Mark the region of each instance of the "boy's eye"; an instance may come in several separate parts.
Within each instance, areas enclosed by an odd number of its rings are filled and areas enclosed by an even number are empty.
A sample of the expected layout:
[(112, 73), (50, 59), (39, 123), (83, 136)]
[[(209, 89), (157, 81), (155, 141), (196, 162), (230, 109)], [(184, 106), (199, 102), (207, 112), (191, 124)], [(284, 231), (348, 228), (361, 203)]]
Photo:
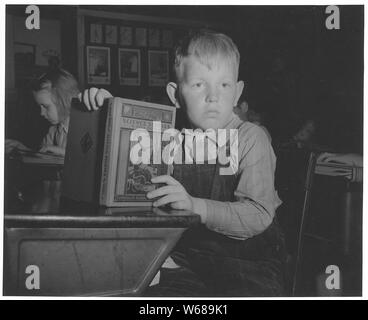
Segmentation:
[(229, 83), (223, 83), (222, 86), (224, 88), (228, 88), (232, 85)]
[(198, 83), (194, 83), (192, 86), (192, 87), (196, 88), (200, 88), (204, 85), (203, 84), (202, 82), (196, 82)]

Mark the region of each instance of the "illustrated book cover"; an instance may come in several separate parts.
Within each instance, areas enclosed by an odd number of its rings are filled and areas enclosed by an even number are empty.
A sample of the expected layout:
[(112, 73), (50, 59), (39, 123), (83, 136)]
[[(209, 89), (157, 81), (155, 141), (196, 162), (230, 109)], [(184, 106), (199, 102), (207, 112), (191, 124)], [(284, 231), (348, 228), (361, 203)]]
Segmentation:
[[(100, 204), (107, 206), (148, 206), (152, 204), (152, 200), (146, 199), (146, 193), (158, 187), (150, 181), (153, 177), (161, 175), (168, 174), (168, 165), (162, 161), (158, 164), (154, 164), (152, 155), (153, 151), (153, 121), (161, 122), (160, 131), (161, 136), (166, 129), (174, 128), (176, 108), (169, 106), (121, 98), (114, 98), (109, 101), (106, 124), (105, 138), (102, 165), (102, 172), (100, 194)], [(131, 134), (134, 129), (145, 130), (149, 134), (150, 144), (150, 163), (133, 164), (130, 157), (131, 150), (139, 141), (131, 141)], [(160, 151), (165, 147), (162, 142)]]

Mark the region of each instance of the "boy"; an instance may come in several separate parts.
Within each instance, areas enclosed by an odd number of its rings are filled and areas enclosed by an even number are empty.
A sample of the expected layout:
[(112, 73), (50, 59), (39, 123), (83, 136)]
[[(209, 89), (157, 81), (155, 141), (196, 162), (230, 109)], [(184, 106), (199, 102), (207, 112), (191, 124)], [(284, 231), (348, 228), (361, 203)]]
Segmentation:
[[(267, 137), (261, 128), (248, 122), (242, 122), (233, 112), (244, 87), (243, 81), (238, 81), (238, 73), (240, 56), (237, 48), (230, 38), (222, 34), (203, 30), (188, 36), (176, 50), (175, 65), (176, 83), (170, 82), (167, 86), (167, 93), (173, 104), (185, 109), (191, 128), (204, 130), (213, 129), (238, 129), (238, 153), (239, 157), (238, 170), (231, 175), (219, 175), (221, 165), (217, 162), (213, 164), (175, 164), (173, 176), (160, 176), (151, 180), (155, 183), (163, 183), (167, 185), (146, 194), (148, 198), (155, 199), (153, 206), (169, 205), (175, 209), (189, 210), (201, 216), (202, 226), (187, 231), (182, 238), (171, 256), (175, 262), (165, 264), (170, 268), (162, 268), (160, 283), (148, 289), (146, 295), (173, 296), (274, 296), (283, 294), (283, 238), (273, 220), (275, 213), (280, 201), (274, 189), (275, 156)], [(94, 88), (92, 93), (85, 92), (84, 99), (87, 107), (97, 108), (96, 103), (101, 106), (104, 95)]]

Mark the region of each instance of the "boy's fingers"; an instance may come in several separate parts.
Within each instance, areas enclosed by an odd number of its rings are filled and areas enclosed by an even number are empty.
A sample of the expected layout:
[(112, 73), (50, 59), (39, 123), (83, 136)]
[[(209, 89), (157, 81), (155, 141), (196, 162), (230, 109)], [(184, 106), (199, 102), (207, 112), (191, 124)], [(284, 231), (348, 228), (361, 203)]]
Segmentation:
[(103, 105), (105, 97), (105, 93), (102, 91), (105, 89), (101, 89), (97, 91), (96, 98), (97, 104), (100, 108)]
[(168, 175), (161, 175), (163, 176), (158, 176), (151, 179), (152, 182), (155, 183), (165, 183), (169, 185), (182, 185), (179, 182), (172, 177)]
[(86, 89), (85, 91), (84, 89), (83, 96), (83, 102), (87, 108), (87, 109), (91, 111), (91, 107), (89, 102), (88, 89)]
[(80, 102), (82, 102), (82, 94), (83, 93), (79, 92), (77, 97)]
[(102, 89), (98, 89), (96, 96), (97, 105), (100, 107), (102, 106), (105, 100), (112, 97), (111, 93), (105, 89), (101, 88)]
[(182, 201), (175, 201), (177, 202), (172, 202), (171, 204), (171, 208), (176, 209), (182, 210), (184, 209), (188, 209), (185, 207), (185, 203)]
[(93, 110), (98, 110), (98, 107), (96, 105), (96, 95), (98, 91), (98, 89), (93, 87), (89, 89), (89, 98), (90, 104)]
[(179, 192), (178, 188), (175, 186), (164, 186), (162, 187), (157, 189), (149, 192), (147, 194), (147, 198), (150, 198), (148, 199), (159, 197), (168, 194), (176, 192)]
[(154, 202), (153, 205), (154, 206), (156, 207), (161, 206), (174, 202), (181, 200), (182, 200), (182, 195), (179, 193), (172, 193), (174, 194), (170, 194), (163, 197)]
[(105, 93), (104, 94), (105, 98), (111, 98), (112, 96), (112, 94), (107, 90), (102, 88), (101, 90)]

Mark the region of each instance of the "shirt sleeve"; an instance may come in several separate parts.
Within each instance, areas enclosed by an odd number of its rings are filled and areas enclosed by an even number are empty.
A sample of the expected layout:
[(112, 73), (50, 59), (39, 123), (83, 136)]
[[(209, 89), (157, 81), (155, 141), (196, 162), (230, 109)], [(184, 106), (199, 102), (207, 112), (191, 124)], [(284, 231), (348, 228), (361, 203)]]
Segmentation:
[(210, 229), (236, 239), (246, 239), (254, 236), (264, 231), (271, 223), (274, 217), (276, 208), (281, 204), (274, 187), (274, 176), (276, 160), (272, 147), (266, 135), (260, 127), (253, 125), (244, 129), (240, 128), (238, 133), (239, 141), (239, 167), (238, 172), (239, 178), (237, 186), (234, 192), (236, 202), (224, 202), (212, 200), (202, 199), (205, 203), (205, 224)]

